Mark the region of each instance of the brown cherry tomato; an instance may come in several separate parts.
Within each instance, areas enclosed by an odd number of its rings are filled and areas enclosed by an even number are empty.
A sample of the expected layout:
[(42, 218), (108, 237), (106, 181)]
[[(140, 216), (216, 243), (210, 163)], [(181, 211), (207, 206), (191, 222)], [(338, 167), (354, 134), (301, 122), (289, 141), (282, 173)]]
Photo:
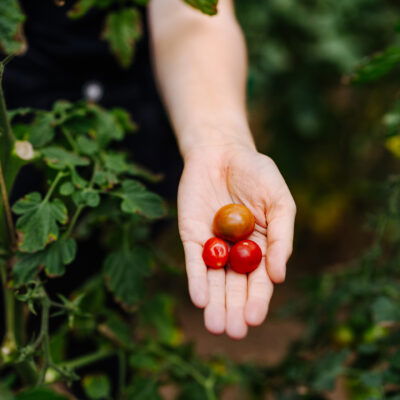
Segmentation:
[(259, 265), (261, 261), (262, 257), (262, 252), (258, 244), (251, 240), (244, 240), (236, 243), (231, 249), (229, 255), (229, 264), (233, 271), (244, 274), (254, 271)]
[(202, 256), (205, 263), (208, 267), (215, 269), (223, 268), (226, 264), (228, 259), (229, 251), (229, 247), (227, 243), (223, 240), (219, 238), (213, 237), (208, 239), (204, 245), (203, 250)]
[(213, 225), (214, 233), (216, 236), (229, 241), (236, 242), (246, 238), (254, 231), (255, 223), (255, 218), (249, 209), (245, 206), (241, 204), (228, 204), (217, 211), (214, 218)]

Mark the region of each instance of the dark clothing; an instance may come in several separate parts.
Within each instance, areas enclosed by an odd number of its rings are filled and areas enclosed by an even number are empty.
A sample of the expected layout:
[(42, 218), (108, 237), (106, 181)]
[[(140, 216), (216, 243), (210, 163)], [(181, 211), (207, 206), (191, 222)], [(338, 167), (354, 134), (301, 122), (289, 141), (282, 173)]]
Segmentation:
[(161, 186), (162, 194), (174, 199), (181, 165), (175, 142), (157, 94), (151, 69), (147, 37), (145, 10), (142, 10), (144, 29), (144, 38), (137, 44), (133, 66), (123, 70), (109, 50), (107, 42), (100, 39), (105, 15), (104, 11), (94, 10), (78, 20), (67, 17), (67, 11), (73, 6), (74, 0), (66, 0), (66, 4), (60, 8), (51, 0), (22, 0), (21, 4), (27, 16), (25, 32), (28, 42), (28, 50), (26, 54), (16, 58), (7, 66), (4, 84), (7, 103), (9, 108), (13, 108), (27, 106), (44, 109), (50, 108), (53, 102), (59, 99), (74, 101), (82, 99), (88, 83), (94, 82), (102, 88), (103, 95), (98, 103), (106, 107), (120, 106), (129, 110), (140, 129), (139, 133), (127, 139), (127, 146), (131, 148), (134, 160), (166, 175), (166, 180)]

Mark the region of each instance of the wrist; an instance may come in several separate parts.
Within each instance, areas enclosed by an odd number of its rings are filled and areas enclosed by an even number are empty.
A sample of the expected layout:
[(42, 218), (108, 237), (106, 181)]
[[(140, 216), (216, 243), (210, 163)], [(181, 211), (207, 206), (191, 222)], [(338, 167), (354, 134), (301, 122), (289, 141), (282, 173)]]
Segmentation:
[(225, 124), (208, 124), (203, 123), (195, 126), (189, 127), (177, 133), (178, 141), (181, 154), (185, 162), (197, 154), (216, 153), (225, 153), (239, 149), (256, 150), (255, 143), (247, 123), (237, 124), (233, 123)]

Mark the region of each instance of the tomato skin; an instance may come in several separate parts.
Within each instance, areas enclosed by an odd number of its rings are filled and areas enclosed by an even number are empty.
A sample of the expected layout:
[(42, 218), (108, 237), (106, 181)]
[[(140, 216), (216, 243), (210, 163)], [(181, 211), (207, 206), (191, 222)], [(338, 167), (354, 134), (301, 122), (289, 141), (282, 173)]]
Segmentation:
[(228, 259), (229, 253), (229, 247), (227, 243), (223, 240), (216, 237), (212, 237), (205, 242), (202, 255), (204, 261), (207, 266), (214, 269), (218, 269), (223, 268), (226, 264)]
[(249, 273), (255, 270), (259, 265), (261, 261), (262, 257), (262, 252), (258, 244), (251, 240), (243, 240), (236, 243), (231, 249), (229, 255), (229, 264), (232, 269), (236, 272), (244, 274)]
[(218, 237), (233, 242), (237, 242), (246, 238), (254, 231), (255, 223), (255, 217), (247, 207), (241, 204), (228, 204), (218, 210), (214, 217), (213, 226), (214, 234)]

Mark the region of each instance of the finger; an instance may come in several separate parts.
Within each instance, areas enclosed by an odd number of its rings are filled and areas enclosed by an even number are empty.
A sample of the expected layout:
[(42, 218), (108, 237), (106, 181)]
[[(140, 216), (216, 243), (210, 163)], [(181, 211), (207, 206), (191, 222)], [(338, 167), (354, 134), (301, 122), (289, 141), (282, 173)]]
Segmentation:
[(228, 268), (226, 275), (226, 332), (232, 339), (241, 339), (245, 337), (247, 333), (247, 325), (244, 316), (244, 311), (247, 295), (247, 276), (245, 275), (239, 274)]
[(208, 299), (207, 268), (202, 258), (202, 246), (196, 242), (183, 242), (185, 257), (186, 269), (188, 280), (189, 294), (194, 305), (200, 308), (204, 308), (207, 305)]
[(259, 325), (264, 321), (267, 314), (270, 301), (273, 291), (273, 285), (267, 273), (266, 269), (262, 267), (259, 267), (248, 275), (248, 296), (245, 308), (245, 320), (248, 325), (255, 326)]
[(209, 268), (207, 275), (208, 275), (208, 280), (209, 300), (205, 309), (204, 314), (205, 325), (208, 331), (214, 334), (222, 334), (225, 329), (225, 320), (226, 316), (225, 303), (225, 269), (214, 270)]
[(290, 197), (288, 200), (281, 204), (272, 206), (272, 207), (267, 216), (267, 242), (266, 265), (269, 276), (274, 283), (279, 283), (284, 281), (286, 273), (286, 264), (292, 252), (293, 246), (293, 238), (296, 209), (294, 202)]

